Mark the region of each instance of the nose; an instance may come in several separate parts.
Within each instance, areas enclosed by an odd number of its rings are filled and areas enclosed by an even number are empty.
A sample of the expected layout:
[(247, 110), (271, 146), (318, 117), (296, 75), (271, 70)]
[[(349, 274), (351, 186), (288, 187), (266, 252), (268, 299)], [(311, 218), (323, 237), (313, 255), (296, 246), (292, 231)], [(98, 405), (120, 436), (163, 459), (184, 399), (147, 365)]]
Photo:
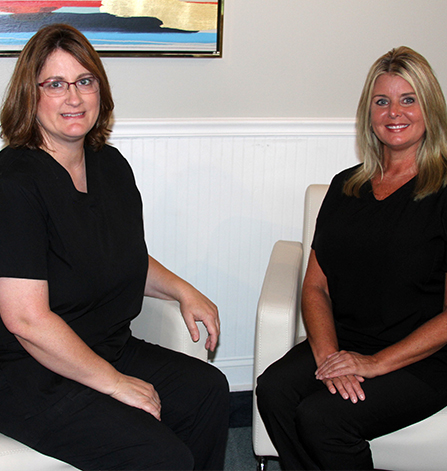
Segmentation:
[(73, 105), (77, 105), (82, 102), (82, 98), (80, 93), (75, 84), (74, 83), (70, 83), (69, 85), (68, 83), (68, 88), (66, 96), (66, 102)]
[(402, 114), (401, 107), (399, 103), (391, 103), (389, 109), (389, 116), (392, 118), (396, 118), (401, 116)]

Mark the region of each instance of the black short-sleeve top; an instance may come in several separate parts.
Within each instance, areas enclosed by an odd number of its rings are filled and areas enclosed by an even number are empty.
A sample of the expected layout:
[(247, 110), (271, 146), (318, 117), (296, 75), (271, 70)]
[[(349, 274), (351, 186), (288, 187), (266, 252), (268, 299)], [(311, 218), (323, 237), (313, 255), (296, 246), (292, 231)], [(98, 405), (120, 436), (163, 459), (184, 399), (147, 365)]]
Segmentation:
[[(355, 168), (344, 171), (334, 177), (319, 213), (313, 243), (317, 259), (327, 278), (338, 339), (341, 348), (354, 350), (366, 354), (371, 354), (399, 341), (427, 321), (443, 311), (445, 279), (447, 268), (447, 188), (415, 202), (414, 191), (416, 178), (411, 180), (384, 200), (375, 200), (370, 182), (363, 185), (359, 198), (346, 196), (343, 192), (343, 184), (352, 174)], [(445, 348), (432, 356), (447, 366), (447, 352)]]
[[(76, 190), (68, 173), (55, 159), (42, 150), (17, 149), (5, 148), (0, 154), (0, 277), (48, 280), (51, 310), (61, 316), (89, 346), (110, 361), (116, 359), (130, 335), (129, 322), (140, 312), (144, 291), (148, 260), (143, 230), (141, 198), (129, 164), (116, 149), (106, 145), (101, 151), (95, 152), (89, 148), (85, 149), (88, 193), (82, 193)], [(8, 361), (29, 357), (17, 340), (0, 321), (0, 362), (6, 371)]]

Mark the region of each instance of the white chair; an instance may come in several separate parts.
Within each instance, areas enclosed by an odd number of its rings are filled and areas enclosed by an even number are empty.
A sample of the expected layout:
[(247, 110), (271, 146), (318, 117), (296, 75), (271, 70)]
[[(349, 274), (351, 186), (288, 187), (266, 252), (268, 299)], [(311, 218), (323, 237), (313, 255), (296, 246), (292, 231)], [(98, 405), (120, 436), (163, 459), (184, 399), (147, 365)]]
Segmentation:
[[(257, 309), (254, 363), (254, 385), (257, 377), (272, 363), (281, 357), (294, 345), (305, 338), (305, 333), (300, 316), (300, 289), (303, 275), (306, 269), (317, 216), (322, 201), (327, 191), (328, 185), (310, 185), (306, 192), (303, 237), (303, 242), (278, 241), (273, 249), (266, 273)], [(447, 435), (447, 407), (434, 415), (418, 423), (370, 441), (375, 468), (396, 471), (445, 471), (447, 467), (447, 447), (444, 442)], [(277, 452), (270, 440), (258, 412), (254, 393), (253, 408), (253, 450), (258, 459), (258, 469), (263, 471), (269, 457), (278, 457)]]
[[(165, 301), (153, 298), (145, 298), (142, 313), (132, 323), (132, 331), (135, 336), (187, 354), (207, 361), (208, 353), (204, 346), (207, 335), (206, 329), (202, 323), (198, 323), (201, 337), (198, 343), (192, 342), (180, 312), (178, 303), (174, 301)], [(69, 471), (78, 469), (66, 463), (42, 454), (0, 433), (0, 470), (5, 471)]]

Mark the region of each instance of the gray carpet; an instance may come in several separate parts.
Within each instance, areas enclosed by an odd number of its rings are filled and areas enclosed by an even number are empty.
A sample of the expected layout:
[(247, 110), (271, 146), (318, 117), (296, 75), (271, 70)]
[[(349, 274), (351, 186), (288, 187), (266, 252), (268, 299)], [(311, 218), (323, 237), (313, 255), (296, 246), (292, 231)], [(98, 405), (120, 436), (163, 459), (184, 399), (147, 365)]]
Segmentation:
[[(230, 428), (227, 447), (224, 470), (239, 471), (247, 470), (256, 471), (257, 465), (257, 461), (253, 452), (251, 435), (252, 431), (251, 427), (238, 427), (236, 428)], [(267, 471), (274, 471), (281, 470), (278, 461), (274, 459), (269, 459), (267, 467)]]
[[(246, 471), (244, 470), (256, 471), (257, 467), (257, 460), (253, 452), (252, 441), (252, 410), (253, 404), (252, 391), (243, 391), (241, 392), (232, 392), (230, 395), (230, 426), (226, 454), (224, 470), (233, 471)], [(279, 462), (275, 459), (269, 459), (267, 467), (267, 471), (275, 471), (280, 470)]]

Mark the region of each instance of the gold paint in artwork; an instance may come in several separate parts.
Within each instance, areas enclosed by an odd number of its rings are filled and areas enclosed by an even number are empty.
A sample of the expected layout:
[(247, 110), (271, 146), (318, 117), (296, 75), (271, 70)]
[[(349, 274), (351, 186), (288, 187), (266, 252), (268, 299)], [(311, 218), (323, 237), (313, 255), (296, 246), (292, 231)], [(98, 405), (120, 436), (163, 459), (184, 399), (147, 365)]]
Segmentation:
[(100, 9), (101, 13), (108, 13), (116, 16), (125, 17), (154, 17), (163, 22), (162, 27), (192, 31), (217, 30), (217, 4), (203, 4), (178, 0), (103, 0)]

